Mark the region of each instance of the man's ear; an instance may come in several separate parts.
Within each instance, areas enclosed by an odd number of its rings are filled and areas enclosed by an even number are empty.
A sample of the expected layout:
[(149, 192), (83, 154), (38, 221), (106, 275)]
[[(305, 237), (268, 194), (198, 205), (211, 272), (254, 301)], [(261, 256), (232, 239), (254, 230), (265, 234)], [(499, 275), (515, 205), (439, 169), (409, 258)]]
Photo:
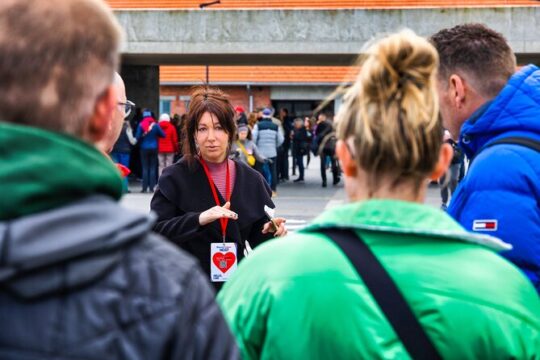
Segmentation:
[(346, 177), (355, 177), (357, 173), (358, 168), (356, 163), (346, 143), (342, 140), (338, 140), (336, 144), (336, 153), (340, 162), (342, 169)]
[(94, 110), (88, 125), (87, 136), (86, 135), (87, 140), (94, 144), (105, 138), (109, 131), (111, 130), (114, 112), (117, 102), (117, 97), (115, 85), (111, 84), (102, 94), (97, 100), (94, 106)]
[(453, 104), (456, 109), (460, 109), (463, 108), (466, 95), (466, 86), (465, 82), (463, 78), (456, 74), (452, 74), (449, 79), (449, 86), (451, 91), (452, 99)]
[(430, 180), (437, 181), (445, 174), (449, 167), (451, 162), (454, 155), (454, 151), (451, 145), (447, 143), (443, 143), (440, 150), (439, 154), (439, 158), (437, 163), (431, 175), (430, 176)]

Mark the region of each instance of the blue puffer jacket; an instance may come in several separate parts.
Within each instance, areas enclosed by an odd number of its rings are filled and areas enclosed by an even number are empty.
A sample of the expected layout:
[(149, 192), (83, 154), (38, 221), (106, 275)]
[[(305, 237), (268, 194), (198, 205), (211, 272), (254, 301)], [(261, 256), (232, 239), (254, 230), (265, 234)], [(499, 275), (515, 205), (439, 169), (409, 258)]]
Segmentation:
[[(453, 196), (448, 212), (452, 216), (467, 229), (480, 232), (486, 232), (514, 245), (512, 250), (502, 254), (520, 268), (530, 279), (540, 293), (540, 153), (522, 145), (502, 144), (487, 148), (479, 153), (482, 147), (498, 139), (510, 137), (525, 137), (540, 141), (540, 69), (530, 64), (514, 75), (496, 98), (479, 109), (461, 128), (460, 145), (470, 159), (475, 157), (467, 174)], [(480, 229), (494, 225), (495, 229)]]

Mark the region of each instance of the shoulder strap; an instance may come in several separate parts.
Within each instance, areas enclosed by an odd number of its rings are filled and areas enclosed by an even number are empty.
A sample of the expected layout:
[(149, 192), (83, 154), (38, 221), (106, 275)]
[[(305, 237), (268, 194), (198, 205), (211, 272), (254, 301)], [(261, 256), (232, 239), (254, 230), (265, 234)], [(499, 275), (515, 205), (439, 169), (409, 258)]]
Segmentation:
[(494, 141), (486, 145), (482, 148), (482, 150), (489, 147), (496, 145), (503, 144), (511, 144), (524, 146), (540, 152), (540, 142), (536, 140), (530, 138), (522, 137), (505, 137), (507, 138), (502, 138)]
[(244, 145), (239, 141), (236, 142), (239, 147), (246, 157), (246, 159), (249, 155)]
[(412, 359), (442, 359), (408, 304), (392, 279), (364, 241), (352, 230), (332, 228), (319, 231), (332, 239), (349, 259), (398, 336)]
[(476, 153), (469, 166), (470, 167), (472, 163), (478, 156), (484, 150), (493, 146), (502, 144), (519, 145), (535, 150), (540, 153), (540, 141), (535, 140), (530, 138), (522, 137), (507, 137), (505, 138), (501, 138), (485, 145)]

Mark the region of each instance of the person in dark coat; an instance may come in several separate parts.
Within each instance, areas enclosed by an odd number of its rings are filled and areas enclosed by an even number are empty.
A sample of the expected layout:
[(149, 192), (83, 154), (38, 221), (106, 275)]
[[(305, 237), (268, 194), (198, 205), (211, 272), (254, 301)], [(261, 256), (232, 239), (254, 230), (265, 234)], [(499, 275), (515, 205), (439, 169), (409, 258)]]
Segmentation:
[(294, 128), (292, 138), (292, 151), (295, 157), (295, 162), (298, 167), (299, 173), (299, 177), (293, 181), (295, 182), (304, 182), (304, 164), (303, 160), (305, 155), (309, 152), (309, 138), (302, 118), (296, 118), (294, 121)]
[(281, 146), (278, 150), (277, 169), (277, 176), (280, 181), (285, 181), (289, 180), (289, 154), (291, 147), (291, 136), (293, 129), (293, 117), (289, 116), (289, 112), (287, 108), (281, 108), (279, 112), (279, 119), (283, 128), (284, 136), (284, 141)]
[[(0, 183), (5, 194), (0, 203), (0, 359), (20, 360), (37, 359), (238, 359), (238, 350), (222, 315), (214, 300), (214, 292), (194, 258), (150, 231), (156, 218), (124, 209), (118, 202), (122, 194), (122, 183), (117, 167), (95, 146), (108, 137), (116, 117), (110, 114), (125, 109), (115, 90), (114, 78), (121, 38), (119, 26), (112, 13), (100, 0), (17, 0), (0, 3), (0, 34), (11, 34), (0, 38), (0, 79), (0, 93), (5, 95), (0, 102)], [(32, 105), (28, 107), (18, 94), (23, 94)], [(47, 93), (49, 102), (40, 101)], [(33, 39), (40, 39), (38, 47)]]
[[(159, 180), (157, 189), (151, 202), (151, 209), (159, 216), (154, 230), (163, 235), (176, 244), (196, 257), (216, 289), (220, 289), (223, 283), (234, 270), (237, 263), (253, 248), (268, 239), (286, 234), (284, 218), (274, 218), (271, 222), (265, 211), (265, 207), (274, 208), (270, 189), (260, 174), (242, 162), (228, 159), (229, 150), (235, 138), (236, 126), (234, 119), (234, 111), (225, 94), (216, 88), (200, 87), (192, 92), (190, 108), (185, 120), (184, 133), (185, 145), (184, 156), (180, 161), (165, 169)], [(220, 254), (211, 254), (211, 245), (224, 243), (233, 244), (230, 252), (235, 253), (221, 263), (215, 261)]]
[(335, 155), (335, 150), (333, 146), (330, 146), (329, 138), (334, 131), (333, 124), (327, 118), (326, 113), (319, 113), (315, 132), (317, 149), (317, 153), (320, 158), (320, 170), (322, 182), (322, 187), (327, 187), (327, 177), (326, 175), (327, 161), (330, 162), (333, 179), (333, 185), (338, 184), (340, 180), (338, 164)]

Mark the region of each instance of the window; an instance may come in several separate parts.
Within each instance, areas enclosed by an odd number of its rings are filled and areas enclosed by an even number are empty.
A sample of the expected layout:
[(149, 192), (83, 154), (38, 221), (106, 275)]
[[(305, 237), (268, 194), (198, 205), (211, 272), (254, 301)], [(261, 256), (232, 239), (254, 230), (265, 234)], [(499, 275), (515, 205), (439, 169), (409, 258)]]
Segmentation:
[(174, 96), (161, 96), (160, 99), (159, 109), (159, 113), (160, 115), (164, 113), (169, 114), (171, 114), (171, 105), (175, 98)]
[(179, 96), (179, 100), (182, 102), (183, 102), (185, 111), (186, 113), (189, 109), (190, 100), (191, 100), (190, 96)]

